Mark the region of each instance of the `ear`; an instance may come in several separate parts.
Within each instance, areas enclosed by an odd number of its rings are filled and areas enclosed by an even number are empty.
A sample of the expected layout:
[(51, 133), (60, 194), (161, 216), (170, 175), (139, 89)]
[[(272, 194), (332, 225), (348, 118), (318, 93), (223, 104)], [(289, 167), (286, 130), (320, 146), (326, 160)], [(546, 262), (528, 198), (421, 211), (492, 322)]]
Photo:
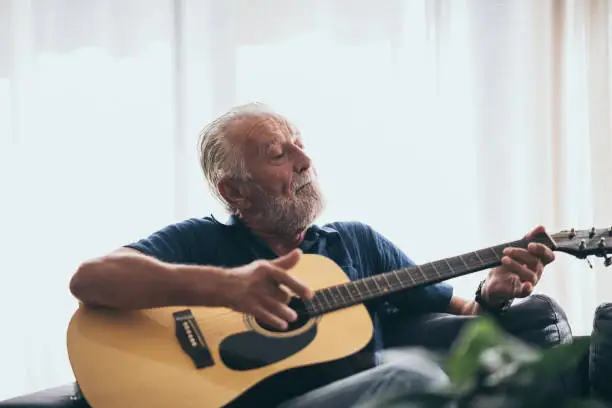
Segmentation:
[(248, 198), (243, 193), (243, 189), (241, 189), (239, 184), (236, 180), (228, 178), (224, 178), (217, 184), (217, 188), (222, 197), (228, 202), (230, 206), (240, 211), (243, 211), (249, 208), (251, 204)]

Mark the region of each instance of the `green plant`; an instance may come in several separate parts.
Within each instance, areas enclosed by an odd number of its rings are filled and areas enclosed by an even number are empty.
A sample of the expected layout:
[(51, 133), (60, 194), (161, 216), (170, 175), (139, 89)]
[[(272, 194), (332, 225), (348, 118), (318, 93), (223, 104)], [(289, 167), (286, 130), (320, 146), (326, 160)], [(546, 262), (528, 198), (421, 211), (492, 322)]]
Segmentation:
[(575, 366), (588, 350), (590, 341), (586, 338), (578, 339), (574, 343), (560, 345), (547, 349), (535, 348), (507, 334), (491, 319), (483, 316), (468, 325), (461, 333), (453, 348), (447, 356), (439, 356), (452, 384), (447, 388), (420, 394), (390, 395), (379, 401), (373, 401), (367, 408), (381, 407), (390, 408), (411, 407), (444, 408), (451, 406), (459, 408), (537, 408), (544, 407), (567, 408), (592, 408), (607, 407), (603, 403), (591, 398), (569, 400), (560, 393), (555, 390), (555, 377)]

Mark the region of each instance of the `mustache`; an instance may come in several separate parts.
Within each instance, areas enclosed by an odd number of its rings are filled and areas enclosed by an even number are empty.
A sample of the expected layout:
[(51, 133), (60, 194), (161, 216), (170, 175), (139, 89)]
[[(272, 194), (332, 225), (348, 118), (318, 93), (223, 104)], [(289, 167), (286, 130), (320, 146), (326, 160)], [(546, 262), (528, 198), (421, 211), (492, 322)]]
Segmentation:
[(298, 174), (294, 177), (292, 181), (291, 188), (294, 191), (298, 190), (306, 185), (311, 183), (315, 181), (316, 180), (316, 176), (314, 172), (315, 171), (310, 170), (306, 172)]

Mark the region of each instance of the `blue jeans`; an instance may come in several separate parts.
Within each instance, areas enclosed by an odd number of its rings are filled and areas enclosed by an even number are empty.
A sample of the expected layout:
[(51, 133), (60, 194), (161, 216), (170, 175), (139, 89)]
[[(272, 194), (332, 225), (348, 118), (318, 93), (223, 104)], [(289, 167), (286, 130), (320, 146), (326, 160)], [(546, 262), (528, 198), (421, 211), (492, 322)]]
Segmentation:
[[(332, 383), (285, 402), (277, 408), (308, 408), (312, 407), (325, 408), (374, 407), (379, 405), (374, 402), (394, 394), (426, 391), (444, 387), (450, 384), (449, 379), (439, 365), (422, 350), (418, 348), (411, 348), (399, 350), (389, 350), (381, 355), (382, 363), (378, 366)], [(402, 407), (410, 407), (403, 403)]]

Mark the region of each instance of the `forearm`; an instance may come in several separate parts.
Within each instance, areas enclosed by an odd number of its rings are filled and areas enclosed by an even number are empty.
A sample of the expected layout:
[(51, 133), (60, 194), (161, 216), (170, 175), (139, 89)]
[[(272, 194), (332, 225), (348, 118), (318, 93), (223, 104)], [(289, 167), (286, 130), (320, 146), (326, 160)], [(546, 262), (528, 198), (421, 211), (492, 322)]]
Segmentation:
[(479, 304), (474, 300), (468, 300), (452, 296), (447, 312), (456, 315), (478, 315), (482, 313), (482, 310)]
[(136, 252), (116, 252), (103, 257), (83, 262), (71, 280), (70, 289), (74, 296), (86, 304), (121, 309), (138, 309), (179, 305), (218, 305), (218, 287), (223, 278), (224, 271), (220, 268), (169, 264)]

